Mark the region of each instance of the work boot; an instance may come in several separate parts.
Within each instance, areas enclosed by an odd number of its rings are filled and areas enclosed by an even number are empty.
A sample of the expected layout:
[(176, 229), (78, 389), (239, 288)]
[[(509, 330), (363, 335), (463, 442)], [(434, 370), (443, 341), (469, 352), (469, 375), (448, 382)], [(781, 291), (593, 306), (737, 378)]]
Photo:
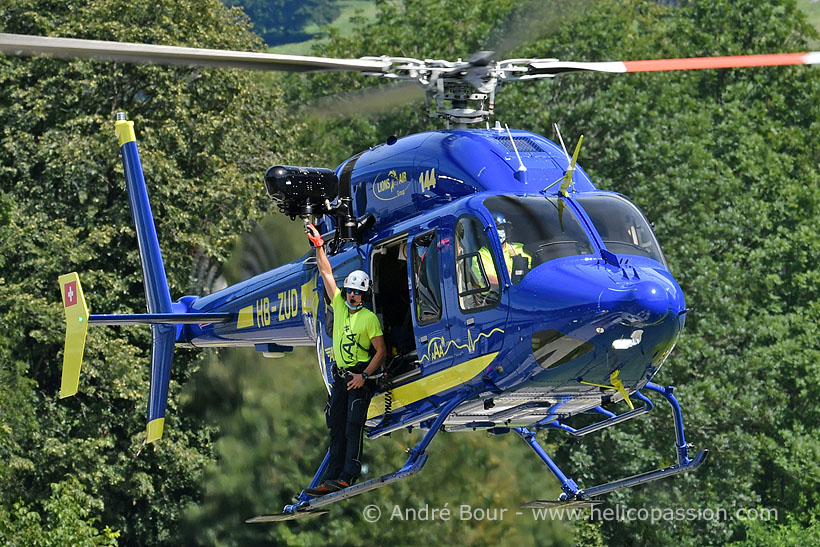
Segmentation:
[(310, 496), (315, 497), (321, 496), (347, 488), (349, 485), (346, 481), (340, 480), (326, 480), (316, 487), (306, 489), (305, 493)]

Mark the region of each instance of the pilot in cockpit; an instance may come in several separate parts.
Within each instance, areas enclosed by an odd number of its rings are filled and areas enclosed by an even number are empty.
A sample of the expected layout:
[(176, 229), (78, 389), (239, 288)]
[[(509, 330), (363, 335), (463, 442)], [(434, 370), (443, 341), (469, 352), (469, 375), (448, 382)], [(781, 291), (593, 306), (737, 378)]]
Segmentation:
[[(532, 266), (532, 256), (524, 250), (524, 244), (519, 242), (512, 241), (513, 229), (513, 225), (502, 212), (494, 212), (493, 216), (499, 236), (505, 263), (508, 271), (512, 279), (519, 278), (526, 274)], [(498, 286), (498, 277), (495, 269), (490, 250), (486, 247), (482, 247), (479, 251), (479, 255), (486, 273), (489, 281), (492, 286)], [(526, 268), (517, 276), (518, 272), (513, 270), (514, 264), (514, 257), (521, 257), (526, 259), (526, 264), (520, 263)]]

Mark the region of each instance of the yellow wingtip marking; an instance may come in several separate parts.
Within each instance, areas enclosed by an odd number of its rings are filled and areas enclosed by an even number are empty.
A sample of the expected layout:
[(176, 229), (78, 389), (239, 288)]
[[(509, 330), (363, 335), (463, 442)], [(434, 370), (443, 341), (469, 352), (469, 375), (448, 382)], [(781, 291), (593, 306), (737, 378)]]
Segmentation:
[(89, 315), (77, 272), (60, 275), (61, 298), (65, 309), (66, 331), (60, 393), (59, 397), (64, 398), (77, 394), (87, 332)]
[(160, 439), (163, 433), (164, 425), (164, 417), (149, 421), (146, 428), (147, 436), (146, 442), (150, 443)]

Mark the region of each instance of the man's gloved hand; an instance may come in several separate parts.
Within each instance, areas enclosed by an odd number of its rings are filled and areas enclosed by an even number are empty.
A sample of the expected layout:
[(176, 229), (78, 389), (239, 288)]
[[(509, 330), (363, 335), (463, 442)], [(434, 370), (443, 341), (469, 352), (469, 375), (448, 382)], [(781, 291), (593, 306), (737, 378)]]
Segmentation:
[(308, 237), (312, 244), (316, 247), (321, 247), (324, 245), (324, 241), (318, 231), (314, 225), (306, 222), (305, 225), (305, 231)]

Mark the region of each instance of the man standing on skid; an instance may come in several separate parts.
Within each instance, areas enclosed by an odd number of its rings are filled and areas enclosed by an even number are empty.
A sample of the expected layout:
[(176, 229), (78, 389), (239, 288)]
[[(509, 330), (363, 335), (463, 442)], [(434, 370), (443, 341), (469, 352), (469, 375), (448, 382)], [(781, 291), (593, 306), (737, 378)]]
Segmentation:
[[(308, 489), (306, 493), (313, 496), (321, 496), (350, 486), (361, 473), (361, 456), (364, 425), (370, 400), (375, 387), (368, 377), (379, 369), (386, 356), (386, 348), (381, 327), (377, 316), (363, 305), (363, 300), (370, 288), (370, 278), (364, 271), (356, 270), (345, 278), (342, 291), (337, 287), (330, 263), (324, 249), (324, 243), (317, 229), (312, 225), (308, 225), (308, 237), (315, 246), (318, 270), (323, 279), (325, 291), (331, 300), (334, 318), (333, 333), (333, 350), (336, 363), (333, 373), (333, 383), (329, 402), (326, 411), (326, 418), (330, 433), (329, 459), (323, 482), (315, 488)], [(371, 359), (370, 352), (371, 345), (376, 350)]]

